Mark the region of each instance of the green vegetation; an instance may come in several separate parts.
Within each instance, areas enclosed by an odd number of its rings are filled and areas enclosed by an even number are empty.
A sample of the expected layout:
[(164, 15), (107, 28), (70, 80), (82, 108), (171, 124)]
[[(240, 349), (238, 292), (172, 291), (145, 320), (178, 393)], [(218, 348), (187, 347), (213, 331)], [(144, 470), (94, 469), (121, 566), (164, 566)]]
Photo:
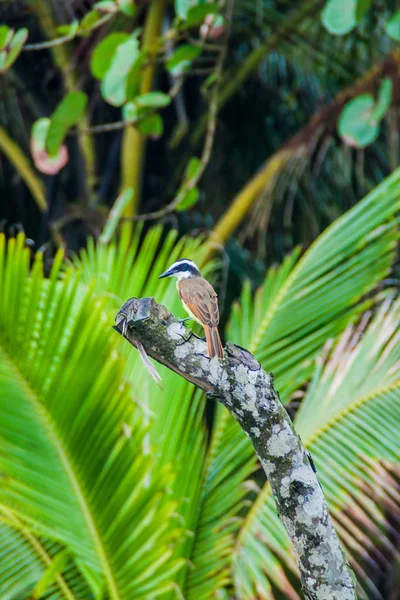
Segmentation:
[(129, 297), (152, 296), (179, 317), (185, 316), (173, 282), (157, 278), (176, 258), (191, 257), (219, 290), (222, 336), (252, 351), (266, 371), (274, 371), (276, 388), (312, 456), (339, 535), (357, 576), (359, 598), (382, 600), (394, 597), (399, 582), (400, 484), (399, 258), (400, 172), (399, 161), (400, 17), (395, 1), (323, 0), (236, 2), (102, 0), (97, 2), (0, 2), (0, 150), (1, 156), (0, 321), (0, 599), (10, 600), (253, 599), (301, 599), (300, 582), (294, 555), (251, 444), (228, 412), (170, 371), (159, 366), (163, 390), (150, 379), (138, 354), (111, 329), (118, 309)]

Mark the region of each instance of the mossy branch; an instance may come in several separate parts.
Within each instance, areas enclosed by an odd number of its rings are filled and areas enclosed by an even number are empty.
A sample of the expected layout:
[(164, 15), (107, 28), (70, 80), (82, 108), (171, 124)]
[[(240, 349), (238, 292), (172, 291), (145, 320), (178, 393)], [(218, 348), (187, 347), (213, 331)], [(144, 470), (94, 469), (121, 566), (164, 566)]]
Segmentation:
[(225, 348), (225, 358), (221, 360), (207, 357), (206, 343), (195, 337), (164, 306), (157, 304), (152, 298), (131, 299), (125, 303), (118, 313), (115, 327), (133, 346), (143, 348), (149, 356), (194, 384), (222, 403), (237, 421), (251, 441), (269, 480), (280, 518), (284, 524), (295, 549), (305, 597), (310, 600), (356, 600), (352, 573), (333, 526), (323, 494), (308, 454), (294, 429), (293, 425), (274, 388), (273, 376), (263, 371), (259, 363), (248, 351), (228, 342)]

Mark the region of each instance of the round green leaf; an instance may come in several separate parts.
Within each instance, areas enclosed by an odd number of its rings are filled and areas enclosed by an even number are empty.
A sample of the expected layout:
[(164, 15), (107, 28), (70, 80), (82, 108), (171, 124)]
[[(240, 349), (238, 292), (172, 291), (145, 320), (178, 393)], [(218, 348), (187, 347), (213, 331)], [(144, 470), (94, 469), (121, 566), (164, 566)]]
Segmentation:
[(202, 166), (202, 163), (200, 159), (196, 157), (192, 157), (189, 161), (185, 174), (187, 179), (191, 179), (195, 177), (198, 173)]
[(19, 55), (21, 51), (24, 44), (28, 37), (28, 30), (25, 28), (20, 28), (15, 34), (11, 40), (8, 44), (8, 51), (1, 69), (1, 71), (5, 71), (9, 69), (15, 61)]
[(322, 13), (322, 23), (329, 32), (336, 35), (341, 35), (349, 33), (357, 24), (357, 0), (328, 0)]
[(128, 40), (117, 46), (109, 68), (104, 77), (101, 87), (101, 91), (104, 99), (114, 106), (121, 106), (127, 101), (127, 80), (129, 73), (138, 57), (140, 56), (139, 45), (136, 35), (130, 36)]
[(189, 0), (175, 0), (174, 5), (175, 3), (175, 11), (178, 18), (182, 19), (186, 19), (186, 17), (191, 5), (191, 1)]
[(397, 41), (400, 41), (400, 11), (397, 11), (386, 23), (386, 32), (388, 36)]
[(79, 29), (79, 21), (75, 20), (69, 24), (57, 27), (57, 32), (61, 35), (66, 37), (70, 37), (72, 39), (77, 33)]
[(129, 16), (133, 16), (135, 15), (137, 10), (133, 0), (117, 0), (120, 11)]
[(92, 55), (90, 66), (91, 72), (94, 77), (100, 80), (102, 80), (110, 67), (113, 58), (118, 46), (125, 42), (129, 39), (129, 35), (125, 33), (111, 33), (102, 40), (96, 47)]
[(170, 104), (171, 99), (168, 95), (161, 92), (151, 92), (137, 96), (134, 100), (135, 104), (141, 108), (146, 107), (159, 108), (164, 107)]
[(144, 136), (148, 136), (157, 138), (161, 136), (163, 132), (163, 122), (161, 116), (157, 114), (153, 114), (148, 116), (139, 122), (137, 126), (140, 132)]
[(132, 102), (127, 102), (122, 108), (122, 116), (124, 121), (135, 121), (138, 117), (138, 110), (136, 105)]
[(90, 33), (98, 24), (102, 16), (99, 10), (93, 9), (87, 13), (80, 23), (79, 30), (79, 34), (84, 37), (87, 37)]
[(14, 31), (5, 25), (1, 25), (0, 28), (0, 50), (1, 50), (6, 47), (12, 38)]
[(383, 79), (380, 87), (377, 101), (372, 113), (372, 118), (378, 121), (382, 120), (389, 108), (391, 103), (392, 97), (393, 84), (391, 78), (387, 77)]
[(127, 77), (126, 84), (126, 95), (128, 100), (134, 101), (136, 97), (140, 94), (140, 89), (142, 77), (142, 72), (143, 66), (146, 62), (145, 54), (141, 53), (137, 59), (135, 63), (131, 69)]
[(87, 98), (86, 94), (80, 91), (75, 91), (67, 94), (57, 107), (51, 118), (51, 122), (47, 137), (47, 148), (51, 156), (57, 153), (67, 133), (69, 128), (78, 123), (86, 108), (87, 102)]
[(51, 121), (47, 118), (41, 118), (36, 121), (33, 124), (31, 133), (32, 141), (35, 145), (36, 149), (39, 151), (45, 151), (46, 147), (46, 142), (47, 136)]
[(183, 73), (189, 69), (193, 60), (194, 60), (200, 55), (202, 51), (201, 47), (189, 44), (184, 44), (177, 49), (170, 58), (167, 63), (167, 68), (173, 75), (177, 75)]
[(357, 22), (361, 22), (360, 21), (365, 15), (368, 11), (372, 3), (372, 0), (357, 0), (356, 13), (356, 18)]
[(193, 27), (202, 23), (206, 17), (210, 14), (214, 14), (218, 12), (218, 4), (206, 2), (192, 7), (188, 10), (185, 23), (182, 25), (185, 27)]
[(54, 156), (49, 156), (49, 155), (46, 149), (46, 142), (51, 123), (50, 119), (46, 118), (41, 118), (34, 123), (32, 127), (31, 138), (31, 151), (35, 166), (41, 172), (49, 175), (53, 175), (59, 172), (64, 167), (68, 160), (68, 153), (66, 147), (62, 146)]
[(176, 208), (177, 212), (181, 212), (190, 208), (196, 204), (199, 198), (199, 191), (197, 187), (193, 187), (195, 188), (190, 189)]
[(342, 112), (339, 118), (338, 125), (338, 133), (347, 144), (353, 147), (363, 148), (372, 143), (377, 137), (379, 133), (379, 122), (371, 116), (374, 108), (374, 100), (371, 95), (365, 94), (357, 97), (347, 103)]
[(7, 52), (5, 50), (1, 50), (3, 51), (0, 51), (0, 73), (6, 70), (5, 67), (4, 67), (7, 56)]
[(94, 5), (94, 9), (96, 9), (100, 11), (105, 13), (112, 14), (116, 13), (118, 11), (118, 7), (117, 6), (113, 0), (101, 0)]

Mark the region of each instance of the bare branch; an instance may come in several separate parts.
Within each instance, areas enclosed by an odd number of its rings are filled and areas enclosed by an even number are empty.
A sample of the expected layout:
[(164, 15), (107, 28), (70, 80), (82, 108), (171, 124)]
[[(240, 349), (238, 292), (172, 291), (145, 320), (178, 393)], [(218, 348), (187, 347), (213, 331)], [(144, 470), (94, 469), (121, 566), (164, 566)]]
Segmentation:
[(123, 305), (116, 318), (116, 328), (133, 345), (143, 344), (148, 355), (194, 384), (221, 402), (238, 422), (249, 438), (254, 447), (270, 483), (279, 515), (286, 528), (294, 546), (301, 575), (304, 595), (310, 600), (356, 600), (352, 573), (333, 526), (323, 494), (307, 452), (294, 429), (291, 421), (274, 388), (273, 376), (264, 372), (259, 363), (248, 351), (228, 342), (225, 348), (225, 356), (223, 360), (209, 358), (206, 353), (206, 343), (192, 335), (164, 306), (157, 304), (152, 298), (132, 299)]

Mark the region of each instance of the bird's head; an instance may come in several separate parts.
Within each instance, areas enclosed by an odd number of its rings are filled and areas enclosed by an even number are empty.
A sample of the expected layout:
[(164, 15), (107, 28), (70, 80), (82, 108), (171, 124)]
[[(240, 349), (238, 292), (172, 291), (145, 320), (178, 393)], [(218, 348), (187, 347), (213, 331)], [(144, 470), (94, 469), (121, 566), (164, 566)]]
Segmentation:
[(177, 278), (179, 280), (193, 277), (200, 276), (200, 271), (194, 262), (188, 259), (180, 259), (174, 263), (163, 273), (158, 278), (163, 278), (172, 276)]

